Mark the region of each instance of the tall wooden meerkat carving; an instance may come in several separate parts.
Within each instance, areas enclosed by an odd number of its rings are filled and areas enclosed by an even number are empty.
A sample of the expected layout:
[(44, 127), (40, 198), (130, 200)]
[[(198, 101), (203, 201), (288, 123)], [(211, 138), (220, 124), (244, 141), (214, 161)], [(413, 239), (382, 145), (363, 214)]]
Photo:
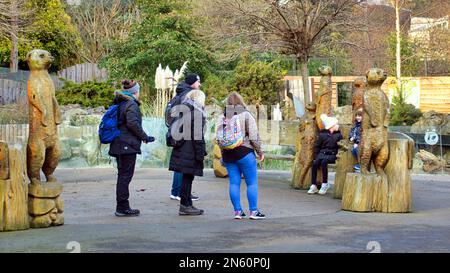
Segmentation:
[(332, 69), (328, 66), (321, 66), (318, 70), (321, 75), (320, 86), (318, 91), (315, 96), (316, 112), (315, 120), (319, 129), (319, 130), (323, 130), (324, 126), (320, 117), (322, 114), (331, 115), (332, 87), (332, 82), (331, 78), (332, 74)]
[[(60, 196), (63, 190), (63, 185), (57, 181), (53, 174), (58, 164), (60, 153), (57, 125), (60, 124), (61, 117), (60, 110), (55, 95), (55, 89), (54, 84), (47, 70), (51, 65), (53, 61), (53, 57), (47, 51), (36, 49), (28, 53), (27, 60), (31, 72), (28, 82), (29, 116), (29, 136), (27, 148), (27, 172), (31, 182), (29, 186), (28, 211), (30, 215), (30, 226), (33, 228), (42, 228), (57, 225), (62, 225), (64, 221), (63, 213), (64, 209), (64, 204)], [(41, 168), (46, 177), (47, 183), (41, 183), (40, 174)]]
[(366, 75), (368, 87), (363, 96), (363, 116), (361, 128), (360, 162), (361, 166), (361, 173), (368, 174), (370, 169), (370, 165), (372, 160), (378, 174), (383, 175), (385, 174), (384, 169), (389, 157), (388, 135), (389, 115), (389, 101), (385, 93), (381, 90), (381, 86), (386, 79), (386, 73), (381, 69), (373, 68), (368, 71)]
[(60, 110), (55, 95), (55, 89), (54, 84), (47, 70), (51, 65), (54, 59), (49, 52), (42, 50), (33, 50), (27, 54), (27, 61), (31, 72), (28, 82), (29, 116), (29, 136), (27, 150), (27, 162), (28, 176), (33, 184), (40, 182), (40, 169), (44, 173), (48, 182), (56, 182), (56, 178), (52, 175), (57, 166), (60, 155), (60, 151), (57, 130), (57, 125), (60, 124), (61, 117)]

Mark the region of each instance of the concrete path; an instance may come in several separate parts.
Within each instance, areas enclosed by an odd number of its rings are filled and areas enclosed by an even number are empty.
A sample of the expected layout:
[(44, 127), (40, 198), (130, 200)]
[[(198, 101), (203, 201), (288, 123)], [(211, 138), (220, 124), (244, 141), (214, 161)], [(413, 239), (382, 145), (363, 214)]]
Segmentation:
[[(331, 193), (324, 196), (309, 196), (306, 192), (290, 189), (290, 172), (260, 171), (259, 194), (260, 209), (269, 217), (260, 221), (232, 219), (233, 211), (228, 194), (228, 180), (215, 178), (211, 170), (205, 171), (205, 176), (194, 181), (193, 192), (202, 199), (194, 204), (198, 207), (206, 210), (203, 216), (189, 217), (178, 216), (178, 202), (169, 199), (172, 174), (164, 169), (138, 169), (130, 187), (132, 207), (141, 209), (141, 216), (132, 218), (118, 218), (113, 215), (115, 204), (115, 169), (58, 169), (56, 175), (65, 185), (63, 196), (65, 203), (65, 225), (60, 227), (0, 233), (0, 252), (68, 252), (68, 243), (74, 241), (80, 244), (81, 252), (226, 252), (370, 252), (371, 245), (379, 246), (382, 252), (450, 252), (450, 176), (440, 175), (413, 175), (414, 213), (403, 214), (357, 213), (340, 211), (340, 200), (333, 199)], [(242, 205), (247, 211), (248, 205), (245, 195), (245, 183), (242, 184)]]

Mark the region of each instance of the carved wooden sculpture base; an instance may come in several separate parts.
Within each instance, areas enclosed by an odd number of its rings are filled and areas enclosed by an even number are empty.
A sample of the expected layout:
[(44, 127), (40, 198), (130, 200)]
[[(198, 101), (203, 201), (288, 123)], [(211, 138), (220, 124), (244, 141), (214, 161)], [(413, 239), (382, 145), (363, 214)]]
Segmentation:
[(221, 160), (222, 156), (220, 148), (217, 144), (215, 144), (213, 150), (213, 154), (214, 158), (213, 161), (213, 165), (214, 173), (216, 177), (224, 178), (228, 176), (227, 169), (222, 165)]
[(391, 134), (391, 138), (389, 141), (389, 147), (390, 151), (389, 160), (385, 168), (386, 176), (382, 176), (377, 174), (365, 174), (347, 173), (343, 188), (342, 201), (342, 209), (345, 210), (360, 212), (378, 212), (401, 213), (411, 212), (412, 207), (411, 175), (414, 141), (408, 137), (402, 134)]
[(347, 173), (352, 173), (354, 170), (354, 165), (358, 162), (355, 158), (352, 153), (352, 149), (353, 143), (351, 143), (346, 139), (345, 139), (342, 147), (339, 151), (337, 156), (336, 165), (336, 174), (334, 184), (333, 194), (333, 198), (339, 199), (343, 198), (342, 197), (343, 190), (346, 179)]
[(64, 225), (64, 216), (63, 218), (64, 204), (60, 196), (63, 190), (63, 185), (58, 182), (45, 182), (47, 183), (29, 184), (29, 192), (28, 209), (31, 217), (30, 226), (33, 228), (44, 228), (52, 226)]
[(29, 180), (26, 173), (26, 154), (25, 147), (21, 145), (8, 145), (5, 143), (0, 143), (0, 231), (6, 231), (23, 230), (29, 228), (29, 218), (27, 209), (28, 191), (28, 186)]

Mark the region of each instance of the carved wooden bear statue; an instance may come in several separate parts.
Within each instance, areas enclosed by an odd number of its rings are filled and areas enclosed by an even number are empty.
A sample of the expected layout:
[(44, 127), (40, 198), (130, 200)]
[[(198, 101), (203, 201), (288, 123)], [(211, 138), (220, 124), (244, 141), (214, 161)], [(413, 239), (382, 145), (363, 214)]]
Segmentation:
[(320, 117), (323, 114), (330, 115), (331, 111), (332, 91), (332, 83), (331, 79), (332, 71), (331, 67), (327, 66), (321, 66), (318, 70), (322, 77), (321, 77), (319, 90), (316, 94), (314, 101), (316, 105), (316, 113), (315, 120), (320, 131), (325, 128)]
[(28, 82), (29, 116), (29, 136), (27, 148), (27, 172), (32, 184), (40, 183), (40, 169), (42, 168), (48, 182), (56, 182), (56, 178), (52, 175), (57, 166), (60, 155), (60, 151), (57, 130), (57, 125), (60, 124), (61, 115), (59, 106), (55, 97), (55, 89), (54, 84), (47, 70), (51, 65), (54, 59), (47, 51), (37, 49), (30, 51), (27, 55), (27, 61), (31, 72)]
[(368, 71), (366, 75), (368, 86), (363, 96), (363, 116), (361, 128), (360, 162), (361, 166), (361, 173), (368, 174), (370, 170), (370, 166), (372, 159), (377, 173), (381, 175), (385, 174), (384, 169), (389, 157), (388, 135), (389, 115), (389, 101), (385, 93), (381, 90), (381, 86), (386, 78), (386, 73), (381, 69), (373, 68)]

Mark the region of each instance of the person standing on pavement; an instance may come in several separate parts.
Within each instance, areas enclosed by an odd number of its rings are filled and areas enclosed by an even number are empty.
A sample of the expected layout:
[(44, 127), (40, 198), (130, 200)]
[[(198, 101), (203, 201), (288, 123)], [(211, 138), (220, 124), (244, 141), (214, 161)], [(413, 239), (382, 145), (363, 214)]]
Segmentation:
[[(260, 161), (264, 161), (264, 154), (262, 150), (261, 143), (255, 118), (252, 115), (247, 109), (242, 96), (236, 92), (232, 92), (227, 99), (226, 108), (222, 117), (220, 117), (216, 125), (217, 139), (222, 152), (222, 159), (227, 169), (229, 177), (229, 194), (234, 210), (234, 219), (242, 219), (246, 217), (241, 206), (240, 199), (240, 194), (241, 176), (243, 174), (247, 187), (247, 197), (249, 204), (249, 218), (255, 220), (265, 219), (267, 217), (258, 210), (258, 184), (257, 161), (256, 153)], [(226, 143), (232, 144), (227, 147)]]
[[(177, 85), (176, 94), (174, 98), (177, 103), (174, 105), (181, 104), (186, 94), (193, 90), (199, 90), (201, 86), (200, 77), (196, 74), (188, 74), (183, 82)], [(171, 193), (170, 195), (170, 199), (180, 201), (181, 199), (180, 195), (183, 176), (181, 172), (174, 172), (173, 176)], [(199, 197), (191, 195), (191, 201), (195, 201), (199, 200)]]
[(132, 216), (139, 216), (141, 212), (137, 209), (131, 209), (129, 202), (129, 186), (134, 174), (137, 154), (141, 154), (141, 142), (147, 143), (155, 141), (154, 137), (146, 135), (142, 127), (142, 115), (139, 108), (140, 103), (139, 98), (140, 86), (136, 81), (130, 80), (122, 80), (122, 90), (115, 92), (114, 104), (119, 105), (118, 116), (118, 128), (121, 133), (110, 145), (109, 155), (115, 157), (117, 161), (118, 176), (116, 190), (116, 199), (117, 203), (115, 215), (119, 217)]
[(205, 94), (200, 90), (193, 90), (186, 94), (181, 104), (183, 114), (179, 121), (182, 125), (180, 133), (183, 139), (173, 148), (170, 160), (169, 169), (171, 171), (182, 173), (182, 181), (180, 193), (180, 202), (179, 215), (200, 215), (204, 213), (204, 210), (196, 208), (192, 203), (192, 182), (196, 176), (203, 176), (204, 162), (204, 157), (207, 155), (205, 145), (204, 134), (204, 130), (206, 123), (206, 115), (204, 110), (205, 102)]

